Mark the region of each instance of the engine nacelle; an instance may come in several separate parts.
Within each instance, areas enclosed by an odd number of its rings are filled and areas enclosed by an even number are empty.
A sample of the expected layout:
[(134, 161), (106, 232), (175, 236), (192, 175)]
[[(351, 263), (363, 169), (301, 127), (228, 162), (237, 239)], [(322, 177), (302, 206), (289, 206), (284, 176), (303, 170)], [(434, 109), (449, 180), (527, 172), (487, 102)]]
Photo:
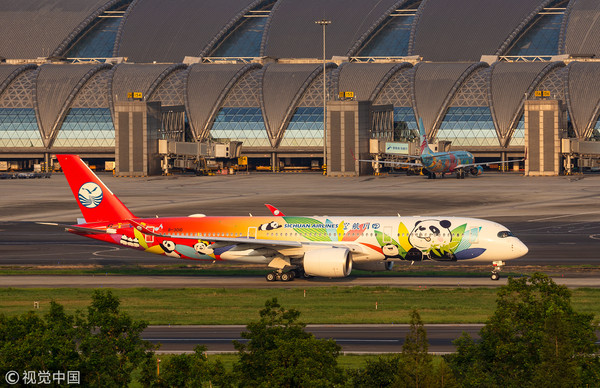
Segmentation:
[(480, 175), (483, 173), (483, 167), (481, 166), (475, 166), (470, 168), (470, 173), (475, 176)]
[(346, 277), (352, 272), (352, 261), (349, 250), (344, 248), (325, 248), (308, 251), (304, 255), (304, 260), (303, 264), (305, 273), (312, 276), (316, 276), (333, 278)]
[(389, 271), (393, 269), (394, 262), (390, 260), (385, 261), (381, 260), (382, 261), (375, 261), (353, 262), (353, 269), (376, 272)]

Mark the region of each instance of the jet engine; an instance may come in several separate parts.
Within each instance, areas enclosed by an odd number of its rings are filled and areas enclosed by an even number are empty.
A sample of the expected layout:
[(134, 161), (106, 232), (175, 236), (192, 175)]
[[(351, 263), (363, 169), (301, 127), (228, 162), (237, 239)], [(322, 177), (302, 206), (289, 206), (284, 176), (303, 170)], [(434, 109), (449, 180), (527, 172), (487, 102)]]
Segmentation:
[(356, 262), (353, 263), (353, 269), (376, 272), (383, 271), (389, 271), (393, 269), (394, 262), (390, 260), (382, 261), (365, 261), (360, 263)]
[(475, 166), (470, 168), (470, 173), (475, 176), (480, 175), (483, 173), (483, 167), (481, 166)]
[(351, 273), (352, 267), (352, 261), (349, 250), (344, 248), (326, 248), (308, 251), (304, 255), (304, 260), (303, 264), (305, 273), (312, 276), (316, 276), (333, 278), (346, 277)]

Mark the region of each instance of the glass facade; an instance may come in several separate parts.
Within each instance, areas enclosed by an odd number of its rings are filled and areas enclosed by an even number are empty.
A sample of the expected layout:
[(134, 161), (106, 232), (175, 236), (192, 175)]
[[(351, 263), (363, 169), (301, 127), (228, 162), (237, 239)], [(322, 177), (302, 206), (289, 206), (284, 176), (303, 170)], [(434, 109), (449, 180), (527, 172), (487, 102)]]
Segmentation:
[(525, 145), (525, 141), (524, 136), (525, 138), (524, 121), (524, 115), (522, 115), (516, 127), (509, 143), (509, 146), (521, 146)]
[(113, 50), (116, 37), (121, 18), (101, 18), (98, 23), (71, 48), (65, 53), (65, 57), (70, 58), (107, 58), (113, 56)]
[(420, 1), (411, 2), (402, 9), (394, 11), (386, 21), (358, 52), (356, 56), (365, 57), (392, 56), (404, 56), (408, 55), (408, 48), (412, 25), (416, 14), (416, 10), (420, 4)]
[(254, 17), (247, 18), (241, 26), (232, 33), (210, 56), (215, 57), (260, 57), (260, 50), (264, 29), (267, 21), (267, 17)]
[(248, 12), (236, 26), (230, 31), (210, 54), (209, 57), (259, 57), (261, 45), (266, 24), (271, 10), (276, 0), (266, 0), (260, 4), (260, 6)]
[(323, 147), (323, 107), (299, 107), (296, 110), (288, 126), (280, 146), (318, 146)]
[(452, 146), (500, 146), (489, 107), (450, 107), (446, 113), (438, 131), (436, 138), (440, 140), (445, 140), (452, 141)]
[(220, 109), (214, 122), (210, 134), (213, 139), (226, 139), (243, 141), (244, 146), (253, 146), (258, 147), (271, 145), (268, 138), (262, 115), (262, 111), (260, 108), (248, 107), (225, 107)]
[(558, 54), (558, 46), (560, 31), (565, 9), (569, 1), (561, 0), (546, 8), (535, 18), (531, 25), (514, 44), (510, 49), (506, 55), (511, 56), (546, 56)]
[(70, 109), (54, 142), (53, 147), (115, 147), (115, 132), (109, 108), (73, 108)]
[(4, 109), (0, 108), (0, 147), (43, 147), (43, 143), (41, 137), (38, 127), (34, 109), (30, 108), (14, 108)]

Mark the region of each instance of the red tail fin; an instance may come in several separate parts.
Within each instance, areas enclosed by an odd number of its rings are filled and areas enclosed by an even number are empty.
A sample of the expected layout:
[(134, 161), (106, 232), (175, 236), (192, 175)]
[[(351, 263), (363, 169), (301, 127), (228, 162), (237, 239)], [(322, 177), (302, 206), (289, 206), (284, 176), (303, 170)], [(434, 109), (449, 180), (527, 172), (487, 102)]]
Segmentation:
[(89, 168), (77, 155), (57, 155), (57, 157), (86, 222), (107, 222), (131, 219), (136, 217), (123, 204)]

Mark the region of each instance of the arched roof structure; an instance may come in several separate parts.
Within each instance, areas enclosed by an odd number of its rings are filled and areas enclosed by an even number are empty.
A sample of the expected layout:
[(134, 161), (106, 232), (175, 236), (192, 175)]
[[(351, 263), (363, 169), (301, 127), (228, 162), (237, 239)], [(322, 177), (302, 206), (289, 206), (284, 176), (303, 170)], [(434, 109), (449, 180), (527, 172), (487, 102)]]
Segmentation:
[(260, 68), (259, 64), (247, 64), (249, 65), (237, 64), (218, 65), (210, 64), (195, 64), (189, 68), (185, 96), (188, 118), (189, 116), (190, 127), (196, 139), (204, 139), (207, 137), (218, 110), (222, 102), (235, 83), (250, 70)]
[(29, 70), (35, 69), (38, 67), (32, 63), (28, 65), (8, 65), (0, 66), (0, 96), (9, 84), (24, 71)]
[(573, 5), (568, 8), (568, 13), (565, 17), (568, 21), (566, 24), (563, 53), (600, 57), (600, 39), (597, 38), (600, 36), (600, 2), (593, 0), (579, 0), (570, 2)]
[[(322, 73), (322, 66), (318, 64), (292, 65), (276, 64), (271, 64), (265, 67), (262, 80), (261, 107), (266, 129), (272, 144), (275, 147), (292, 115), (296, 104), (304, 91), (319, 73)], [(287, 85), (283, 89), (282, 85)]]
[(600, 63), (581, 63), (575, 62), (568, 65), (567, 102), (574, 131), (579, 139), (586, 139), (590, 135), (594, 125), (598, 118), (600, 106)]
[(115, 56), (128, 57), (128, 60), (135, 62), (182, 62), (185, 56), (202, 56), (209, 47), (226, 31), (227, 27), (239, 20), (247, 11), (263, 0), (205, 0), (200, 2), (193, 0), (139, 0), (134, 3), (125, 18), (115, 46)]
[(374, 94), (377, 94), (381, 87), (389, 78), (402, 64), (388, 63), (383, 64), (345, 63), (339, 68), (339, 91), (354, 91), (355, 99), (360, 100), (365, 100), (372, 99)]
[(492, 1), (470, 0), (424, 0), (417, 15), (417, 22), (414, 28), (413, 45), (409, 50), (411, 55), (419, 55), (428, 61), (478, 61), (483, 54), (494, 54), (514, 31), (522, 29), (528, 19), (535, 15), (540, 6), (548, 0), (514, 0)]
[(415, 66), (413, 99), (414, 103), (413, 107), (417, 117), (421, 118), (429, 138), (433, 138), (436, 131), (436, 124), (457, 88), (472, 71), (481, 65), (477, 64), (467, 63), (421, 63)]
[(74, 97), (89, 78), (99, 71), (106, 68), (110, 68), (109, 64), (93, 65), (82, 64), (77, 66), (65, 65), (43, 65), (39, 69), (34, 96), (34, 106), (36, 109), (36, 114), (43, 138), (44, 144), (49, 146), (56, 134)]
[(557, 62), (512, 63), (498, 62), (492, 65), (490, 83), (490, 91), (488, 95), (490, 99), (490, 106), (497, 132), (501, 145), (506, 146), (509, 142), (518, 120), (522, 112), (525, 98), (529, 97), (537, 85), (548, 72), (554, 68), (564, 64)]
[(0, 35), (2, 39), (0, 46), (0, 56), (7, 58), (16, 58), (23, 59), (44, 56), (50, 56), (55, 50), (86, 18), (105, 6), (108, 0), (21, 0), (17, 1), (4, 1), (0, 3)]
[(303, 58), (317, 58), (322, 57), (322, 27), (314, 22), (324, 18), (332, 22), (327, 28), (326, 58), (348, 55), (356, 42), (362, 39), (376, 26), (401, 2), (397, 0), (382, 0), (375, 2), (359, 0), (332, 0), (328, 1), (314, 0), (297, 1), (293, 0), (279, 0), (272, 10), (260, 55), (282, 58), (296, 57)]

